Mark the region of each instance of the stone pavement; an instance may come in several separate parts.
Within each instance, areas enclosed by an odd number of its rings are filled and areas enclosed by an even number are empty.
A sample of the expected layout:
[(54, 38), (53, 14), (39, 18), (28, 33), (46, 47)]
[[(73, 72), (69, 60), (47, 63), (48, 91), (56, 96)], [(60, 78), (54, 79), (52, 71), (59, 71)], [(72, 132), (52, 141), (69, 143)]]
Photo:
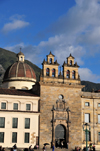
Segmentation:
[[(62, 148), (63, 149), (60, 148), (55, 148), (55, 151), (71, 151), (73, 150)], [(41, 149), (34, 149), (34, 151), (43, 151), (42, 147)], [(46, 151), (52, 151), (52, 148), (47, 148)], [(11, 151), (11, 149), (7, 148), (5, 148), (5, 151)], [(23, 151), (25, 149), (17, 149), (17, 151)]]

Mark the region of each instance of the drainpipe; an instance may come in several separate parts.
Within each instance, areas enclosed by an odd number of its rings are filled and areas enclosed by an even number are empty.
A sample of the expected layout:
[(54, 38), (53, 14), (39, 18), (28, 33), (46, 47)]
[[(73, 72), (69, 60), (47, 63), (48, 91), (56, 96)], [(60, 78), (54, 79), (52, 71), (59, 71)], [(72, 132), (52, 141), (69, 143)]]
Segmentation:
[(94, 141), (93, 141), (95, 145), (95, 132), (94, 119), (94, 97), (93, 100), (93, 131)]
[[(95, 132), (94, 119), (94, 97), (92, 95), (93, 103), (93, 144), (95, 144)], [(91, 91), (94, 92), (94, 89)]]

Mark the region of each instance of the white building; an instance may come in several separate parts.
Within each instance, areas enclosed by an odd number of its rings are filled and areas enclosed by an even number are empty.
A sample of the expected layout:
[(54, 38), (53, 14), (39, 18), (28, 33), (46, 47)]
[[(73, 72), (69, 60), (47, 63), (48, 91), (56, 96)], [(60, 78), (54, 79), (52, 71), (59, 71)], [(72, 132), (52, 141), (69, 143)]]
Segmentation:
[(0, 88), (0, 144), (4, 147), (11, 147), (15, 144), (16, 144), (18, 148), (29, 147), (31, 144), (34, 148), (34, 146), (39, 144), (39, 114), (40, 116), (39, 109), (39, 101), (40, 97), (39, 96), (34, 94), (31, 89), (33, 84), (34, 85), (36, 81), (36, 77), (35, 73), (31, 67), (25, 63), (24, 62), (24, 54), (21, 52), (17, 54), (18, 60), (18, 61), (13, 64), (9, 67), (5, 73), (3, 81), (3, 87), (5, 88)]

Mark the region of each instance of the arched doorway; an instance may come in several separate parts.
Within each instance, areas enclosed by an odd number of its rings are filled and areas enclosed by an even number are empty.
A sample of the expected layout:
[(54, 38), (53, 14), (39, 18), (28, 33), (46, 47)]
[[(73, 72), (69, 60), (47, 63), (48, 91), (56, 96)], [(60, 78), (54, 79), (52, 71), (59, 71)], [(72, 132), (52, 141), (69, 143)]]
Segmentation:
[[(55, 131), (55, 146), (58, 147), (65, 147), (66, 145), (66, 129), (64, 125), (59, 124), (59, 125), (56, 126)], [(62, 146), (62, 144), (63, 144), (63, 145)]]

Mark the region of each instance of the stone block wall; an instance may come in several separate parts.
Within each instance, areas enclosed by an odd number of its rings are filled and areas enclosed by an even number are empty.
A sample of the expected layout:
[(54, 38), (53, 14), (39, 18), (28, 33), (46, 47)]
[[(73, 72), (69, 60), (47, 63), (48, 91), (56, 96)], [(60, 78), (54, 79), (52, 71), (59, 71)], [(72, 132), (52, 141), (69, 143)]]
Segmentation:
[(82, 132), (81, 115), (81, 90), (82, 86), (80, 85), (72, 85), (57, 83), (46, 83), (40, 82), (40, 147), (42, 147), (44, 143), (48, 143), (51, 144), (52, 140), (52, 110), (51, 112), (53, 105), (56, 105), (56, 102), (60, 94), (62, 94), (63, 95), (66, 102), (67, 102), (66, 105), (71, 111), (71, 121), (69, 131), (69, 148), (75, 148), (75, 146), (80, 146), (81, 148), (82, 142)]

